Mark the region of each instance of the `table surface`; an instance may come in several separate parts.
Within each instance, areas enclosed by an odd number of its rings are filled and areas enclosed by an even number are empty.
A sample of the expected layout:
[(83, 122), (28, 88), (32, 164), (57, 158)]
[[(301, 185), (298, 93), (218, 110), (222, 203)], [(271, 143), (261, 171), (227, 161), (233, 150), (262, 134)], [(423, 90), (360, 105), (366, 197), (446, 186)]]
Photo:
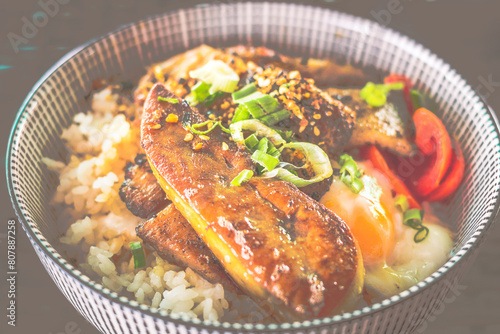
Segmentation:
[[(177, 2), (154, 0), (139, 1), (125, 0), (96, 0), (78, 1), (60, 0), (56, 8), (54, 0), (2, 0), (0, 6), (0, 99), (2, 103), (2, 119), (0, 123), (1, 157), (5, 157), (8, 134), (21, 103), (39, 77), (57, 60), (74, 47), (92, 38), (103, 34), (122, 24), (135, 21), (179, 6)], [(308, 2), (378, 21), (409, 36), (432, 50), (454, 68), (482, 95), (498, 114), (500, 110), (500, 33), (500, 0), (442, 0), (432, 1), (386, 0), (366, 1), (330, 0)], [(58, 290), (40, 263), (26, 236), (18, 224), (17, 245), (17, 327), (11, 327), (6, 324), (4, 297), (7, 293), (6, 279), (2, 278), (0, 333), (97, 333), (96, 329), (76, 311)], [(456, 291), (454, 296), (436, 316), (429, 320), (419, 332), (428, 334), (441, 333), (463, 334), (468, 333), (500, 333), (500, 228), (497, 222), (490, 230), (476, 260)], [(5, 184), (5, 169), (0, 174), (3, 187), (0, 192), (1, 215), (0, 242), (0, 269), (6, 273), (6, 222), (15, 217)], [(40, 19), (41, 27), (24, 40), (12, 43), (9, 38), (15, 35), (22, 36), (24, 21)], [(188, 0), (182, 2), (182, 6), (191, 6), (196, 2)], [(43, 22), (43, 9), (52, 14)], [(51, 7), (43, 8), (42, 3), (52, 3)]]

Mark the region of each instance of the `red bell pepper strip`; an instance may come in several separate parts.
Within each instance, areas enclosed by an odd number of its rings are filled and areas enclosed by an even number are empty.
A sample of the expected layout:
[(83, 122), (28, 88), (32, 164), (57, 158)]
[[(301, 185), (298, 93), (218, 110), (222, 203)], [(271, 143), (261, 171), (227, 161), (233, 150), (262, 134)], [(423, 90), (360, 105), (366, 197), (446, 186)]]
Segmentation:
[(445, 175), (449, 168), (452, 156), (452, 149), (451, 140), (445, 127), (442, 122), (435, 114), (424, 108), (420, 108), (413, 114), (413, 119), (416, 129), (415, 144), (428, 161), (427, 166), (425, 166), (422, 173), (413, 182), (414, 191), (420, 196), (425, 197), (438, 188)]
[(461, 149), (458, 143), (455, 139), (452, 140), (453, 146), (453, 152), (451, 165), (446, 175), (441, 183), (438, 188), (425, 198), (428, 202), (441, 201), (452, 195), (454, 191), (458, 188), (464, 176), (465, 168), (465, 160)]
[(387, 176), (395, 192), (402, 195), (406, 196), (408, 200), (409, 204), (411, 208), (415, 208), (422, 209), (421, 205), (416, 201), (414, 196), (404, 183), (389, 167), (387, 162), (382, 154), (375, 145), (370, 145), (370, 146), (363, 148), (361, 154), (363, 158), (370, 160), (377, 169)]
[(413, 104), (410, 92), (413, 86), (413, 85), (409, 78), (404, 75), (396, 74), (390, 74), (390, 75), (384, 78), (384, 83), (387, 84), (402, 82), (404, 85), (403, 91), (405, 103), (406, 103), (408, 110), (411, 116), (412, 115), (414, 111)]

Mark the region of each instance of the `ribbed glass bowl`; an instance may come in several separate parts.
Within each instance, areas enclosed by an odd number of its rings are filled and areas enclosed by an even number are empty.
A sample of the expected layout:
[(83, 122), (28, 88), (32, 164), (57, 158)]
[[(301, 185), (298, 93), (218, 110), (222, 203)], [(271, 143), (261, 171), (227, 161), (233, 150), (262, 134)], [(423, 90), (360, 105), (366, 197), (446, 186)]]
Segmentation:
[[(371, 21), (324, 9), (300, 5), (269, 3), (235, 3), (188, 9), (165, 13), (125, 27), (81, 46), (68, 53), (43, 76), (28, 95), (19, 112), (11, 134), (7, 155), (7, 175), (11, 198), (22, 225), (42, 263), (61, 291), (79, 312), (103, 333), (150, 333), (165, 332), (176, 333), (265, 332), (408, 333), (417, 328), (440, 307), (449, 292), (456, 287), (487, 229), (493, 222), (499, 207), (500, 151), (498, 124), (494, 114), (466, 82), (448, 65), (425, 48), (404, 36)], [(57, 238), (60, 233), (54, 226), (56, 212), (50, 209), (50, 200), (58, 184), (58, 177), (46, 169), (39, 161), (44, 156), (62, 160), (66, 153), (60, 135), (63, 129), (69, 125), (74, 114), (87, 111), (88, 103), (85, 97), (91, 92), (92, 80), (101, 78), (137, 79), (149, 65), (201, 44), (228, 46), (238, 44), (266, 45), (287, 54), (325, 58), (343, 59), (357, 65), (374, 67), (384, 72), (402, 73), (410, 77), (418, 88), (435, 99), (440, 107), (442, 119), (448, 130), (459, 142), (463, 149), (467, 164), (464, 181), (445, 210), (456, 236), (451, 258), (431, 276), (410, 289), (380, 303), (343, 315), (294, 323), (262, 325), (227, 323), (209, 323), (186, 319), (156, 311), (120, 296), (88, 278), (61, 256), (57, 249)]]

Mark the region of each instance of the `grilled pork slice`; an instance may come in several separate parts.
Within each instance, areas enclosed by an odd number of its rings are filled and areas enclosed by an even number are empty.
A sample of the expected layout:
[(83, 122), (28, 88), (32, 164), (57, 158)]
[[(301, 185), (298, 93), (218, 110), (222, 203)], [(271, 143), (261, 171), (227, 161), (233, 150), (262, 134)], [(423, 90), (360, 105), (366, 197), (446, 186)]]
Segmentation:
[(349, 64), (341, 65), (330, 60), (310, 58), (306, 57), (300, 58), (295, 58), (286, 56), (266, 47), (256, 47), (241, 45), (226, 48), (224, 52), (240, 57), (246, 62), (251, 61), (262, 67), (273, 65), (288, 71), (292, 71), (297, 70), (305, 77), (311, 78), (315, 80), (317, 86), (321, 87), (338, 86), (363, 86), (369, 81), (379, 81), (377, 76), (373, 74), (364, 72), (364, 71)]
[(134, 163), (129, 162), (125, 168), (125, 179), (119, 191), (120, 197), (130, 211), (136, 216), (143, 218), (147, 218), (158, 212), (171, 203), (152, 172), (145, 154), (138, 154), (135, 159)]
[[(288, 183), (271, 179), (254, 178), (240, 186), (231, 186), (230, 182), (244, 169), (254, 170), (249, 154), (228, 139), (226, 135), (218, 129), (211, 132), (209, 141), (197, 136), (191, 141), (184, 140), (188, 131), (182, 124), (204, 122), (204, 117), (184, 103), (158, 102), (158, 96), (170, 99), (179, 99), (161, 84), (157, 84), (152, 89), (145, 103), (141, 127), (141, 142), (155, 174), (170, 199), (218, 259), (237, 285), (261, 305), (268, 308), (278, 320), (293, 321), (330, 315), (349, 305), (360, 296), (363, 278), (363, 268), (360, 252), (347, 225), (335, 214)], [(176, 123), (166, 122), (166, 117), (171, 114), (176, 115), (180, 120)]]
[(300, 72), (296, 71), (288, 72), (280, 68), (271, 65), (254, 73), (253, 79), (258, 90), (263, 93), (275, 97), (281, 105), (292, 113), (290, 117), (276, 124), (277, 127), (281, 127), (286, 130), (291, 130), (294, 134), (294, 140), (313, 143), (321, 147), (332, 159), (344, 150), (351, 137), (355, 121), (355, 114), (352, 109), (345, 105), (341, 101), (334, 99), (326, 92), (316, 87), (313, 79), (303, 78)]
[(356, 119), (353, 132), (349, 142), (349, 147), (363, 146), (369, 144), (376, 144), (382, 147), (404, 156), (411, 156), (415, 154), (416, 150), (413, 140), (415, 130), (413, 122), (406, 105), (402, 91), (391, 91), (388, 97), (387, 103), (381, 107), (373, 107), (369, 105), (361, 98), (359, 89), (344, 89), (330, 88), (326, 90), (333, 98), (341, 101), (352, 109), (356, 114)]
[(144, 240), (147, 244), (152, 246), (158, 253), (163, 258), (171, 263), (184, 267), (189, 267), (211, 283), (222, 283), (224, 286), (232, 291), (239, 291), (237, 287), (222, 267), (217, 259), (195, 232), (189, 223), (175, 207), (172, 203), (153, 217), (139, 225), (136, 229), (137, 236)]

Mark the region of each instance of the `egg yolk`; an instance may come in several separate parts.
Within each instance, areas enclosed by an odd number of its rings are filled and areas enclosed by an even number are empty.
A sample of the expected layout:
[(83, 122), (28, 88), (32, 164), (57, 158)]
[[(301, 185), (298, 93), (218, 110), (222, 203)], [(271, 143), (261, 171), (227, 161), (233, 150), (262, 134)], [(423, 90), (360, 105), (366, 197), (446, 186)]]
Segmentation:
[(394, 246), (394, 238), (395, 232), (391, 213), (387, 206), (392, 204), (387, 202), (389, 197), (381, 195), (384, 193), (390, 194), (390, 189), (378, 185), (374, 178), (371, 179), (375, 181), (371, 188), (377, 187), (376, 191), (364, 188), (359, 194), (355, 194), (339, 180), (334, 180), (329, 192), (322, 198), (321, 202), (344, 220), (349, 227), (361, 250), (364, 262), (368, 266), (376, 264), (383, 263)]

